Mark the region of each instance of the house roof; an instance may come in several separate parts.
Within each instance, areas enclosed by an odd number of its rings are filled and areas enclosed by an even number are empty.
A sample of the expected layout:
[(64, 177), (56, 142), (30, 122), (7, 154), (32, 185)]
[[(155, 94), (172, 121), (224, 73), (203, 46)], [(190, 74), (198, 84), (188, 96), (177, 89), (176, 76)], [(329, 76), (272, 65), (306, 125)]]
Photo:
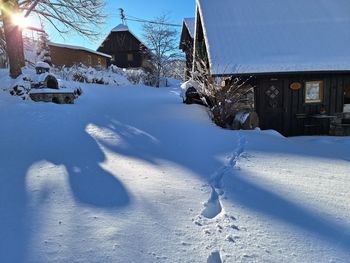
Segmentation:
[(123, 24), (119, 24), (119, 25), (112, 29), (108, 36), (106, 37), (102, 43), (99, 48), (103, 47), (104, 44), (109, 38), (112, 33), (124, 32), (128, 32), (138, 41), (147, 49), (149, 49), (135, 34), (131, 31), (130, 30), (128, 26)]
[(119, 25), (112, 29), (112, 32), (120, 32), (129, 31), (129, 30), (128, 26), (123, 24), (119, 24)]
[(197, 8), (202, 20), (204, 35), (206, 42), (212, 75), (238, 74), (299, 72), (304, 71), (350, 71), (350, 0), (263, 0), (197, 0)]
[(58, 47), (70, 49), (84, 51), (91, 53), (108, 58), (111, 58), (111, 56), (107, 54), (99, 52), (83, 47), (70, 45), (54, 43), (53, 42), (49, 42), (49, 46), (53, 46)]
[(184, 23), (186, 26), (189, 32), (190, 36), (194, 39), (195, 33), (195, 18), (184, 18)]

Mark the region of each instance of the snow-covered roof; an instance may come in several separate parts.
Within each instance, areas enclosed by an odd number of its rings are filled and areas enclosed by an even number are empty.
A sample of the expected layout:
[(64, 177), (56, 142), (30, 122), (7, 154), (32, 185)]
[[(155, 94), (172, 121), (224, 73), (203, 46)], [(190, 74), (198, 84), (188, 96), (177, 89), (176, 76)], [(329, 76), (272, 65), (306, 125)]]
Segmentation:
[(204, 35), (206, 42), (212, 75), (233, 74), (314, 71), (345, 71), (350, 70), (350, 0), (344, 0), (230, 0), (197, 0), (197, 8), (202, 19)]
[(101, 56), (109, 58), (111, 58), (111, 56), (107, 54), (99, 52), (83, 47), (70, 45), (54, 43), (53, 42), (49, 42), (49, 45), (52, 46), (58, 47), (71, 49), (84, 51), (95, 54)]
[(123, 24), (119, 24), (119, 25), (112, 29), (112, 32), (120, 32), (129, 31), (129, 30), (128, 26)]
[(184, 18), (184, 22), (189, 32), (191, 37), (194, 38), (195, 32), (195, 18)]

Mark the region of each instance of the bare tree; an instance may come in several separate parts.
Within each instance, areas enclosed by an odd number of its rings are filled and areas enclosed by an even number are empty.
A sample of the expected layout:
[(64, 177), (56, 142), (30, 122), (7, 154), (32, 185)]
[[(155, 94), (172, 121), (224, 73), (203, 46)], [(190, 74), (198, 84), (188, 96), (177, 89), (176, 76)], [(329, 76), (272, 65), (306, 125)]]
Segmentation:
[(10, 75), (14, 78), (21, 74), (21, 69), (24, 65), (23, 43), (22, 36), (22, 29), (14, 23), (13, 18), (16, 15), (21, 14), (24, 16), (37, 16), (40, 20), (45, 21), (50, 24), (60, 33), (63, 34), (74, 31), (83, 36), (93, 38), (98, 35), (95, 29), (105, 20), (104, 10), (105, 0), (40, 0), (0, 0), (3, 24), (4, 23), (5, 38), (8, 46), (8, 54), (10, 62)]
[(155, 19), (153, 22), (144, 24), (143, 29), (144, 33), (144, 37), (146, 44), (152, 53), (151, 58), (155, 68), (156, 82), (157, 87), (159, 87), (161, 77), (166, 76), (166, 65), (172, 61), (179, 56), (178, 47), (178, 31), (169, 25), (169, 19), (167, 15), (163, 15)]
[(22, 28), (15, 24), (14, 17), (15, 14), (19, 14), (21, 11), (17, 0), (2, 0), (0, 1), (2, 16), (2, 20), (4, 28), (4, 33), (9, 61), (10, 71), (10, 77), (15, 78), (21, 74), (21, 68), (25, 65), (23, 45), (22, 32)]

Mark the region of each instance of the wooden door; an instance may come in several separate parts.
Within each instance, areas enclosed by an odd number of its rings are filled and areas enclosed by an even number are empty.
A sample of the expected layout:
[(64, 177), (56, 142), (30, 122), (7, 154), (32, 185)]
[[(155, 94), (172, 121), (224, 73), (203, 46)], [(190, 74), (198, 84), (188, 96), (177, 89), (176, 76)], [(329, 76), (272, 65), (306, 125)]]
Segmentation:
[(260, 112), (261, 128), (265, 130), (268, 129), (272, 129), (277, 131), (285, 135), (284, 124), (284, 112), (285, 114), (284, 105), (284, 95), (283, 80), (266, 80), (262, 82), (260, 96)]

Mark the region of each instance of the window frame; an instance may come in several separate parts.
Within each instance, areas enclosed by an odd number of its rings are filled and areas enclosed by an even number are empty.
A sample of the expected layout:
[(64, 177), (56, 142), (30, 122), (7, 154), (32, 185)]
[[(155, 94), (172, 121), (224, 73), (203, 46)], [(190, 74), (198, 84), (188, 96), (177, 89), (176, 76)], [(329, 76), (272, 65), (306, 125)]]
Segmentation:
[(127, 61), (129, 62), (133, 62), (134, 60), (134, 54), (132, 53), (127, 53)]
[[(314, 80), (312, 81), (306, 81), (304, 87), (305, 90), (304, 95), (304, 103), (307, 104), (322, 104), (324, 100), (324, 81), (322, 80)], [(315, 100), (307, 99), (308, 84), (318, 84), (319, 86), (319, 99)]]

